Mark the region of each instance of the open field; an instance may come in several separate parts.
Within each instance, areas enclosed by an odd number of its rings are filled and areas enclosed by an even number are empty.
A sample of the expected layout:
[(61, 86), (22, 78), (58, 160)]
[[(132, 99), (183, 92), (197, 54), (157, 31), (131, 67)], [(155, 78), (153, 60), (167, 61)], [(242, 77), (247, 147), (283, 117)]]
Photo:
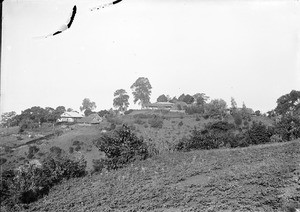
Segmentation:
[(119, 170), (78, 179), (74, 179), (56, 187), (44, 198), (28, 206), (28, 211), (288, 211), (292, 207), (300, 207), (300, 139), (292, 142), (262, 145), (243, 148), (204, 151), (180, 152), (165, 154), (140, 162), (136, 162), (131, 166)]

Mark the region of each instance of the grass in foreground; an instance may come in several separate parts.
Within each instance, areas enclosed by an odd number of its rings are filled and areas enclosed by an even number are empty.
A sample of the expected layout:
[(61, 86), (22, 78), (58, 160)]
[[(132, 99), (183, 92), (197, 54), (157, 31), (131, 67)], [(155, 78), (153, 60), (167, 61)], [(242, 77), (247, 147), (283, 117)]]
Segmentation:
[(245, 148), (217, 150), (169, 153), (151, 158), (145, 161), (135, 163), (129, 167), (80, 179), (73, 179), (54, 188), (49, 195), (35, 203), (28, 205), (28, 211), (289, 211), (293, 208), (300, 208), (300, 183), (299, 179), (300, 167), (300, 142), (298, 140), (293, 142), (261, 145)]

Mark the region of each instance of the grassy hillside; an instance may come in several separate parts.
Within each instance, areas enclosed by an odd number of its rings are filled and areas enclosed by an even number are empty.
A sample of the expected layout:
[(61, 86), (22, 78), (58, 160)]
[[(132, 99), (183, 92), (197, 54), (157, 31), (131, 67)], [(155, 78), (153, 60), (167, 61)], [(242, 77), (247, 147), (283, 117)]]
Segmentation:
[(164, 154), (141, 162), (137, 162), (130, 166), (119, 170), (78, 179), (74, 179), (56, 187), (44, 198), (28, 206), (28, 211), (291, 211), (292, 206), (300, 208), (300, 140), (287, 143), (271, 144), (254, 146), (245, 148), (186, 152), (179, 152)]

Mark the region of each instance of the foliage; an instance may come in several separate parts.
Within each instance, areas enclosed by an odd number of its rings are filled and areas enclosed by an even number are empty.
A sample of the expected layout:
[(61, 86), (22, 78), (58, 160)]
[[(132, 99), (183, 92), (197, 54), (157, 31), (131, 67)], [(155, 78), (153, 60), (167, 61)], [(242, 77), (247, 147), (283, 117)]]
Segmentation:
[(234, 122), (236, 126), (240, 126), (242, 123), (242, 117), (240, 113), (238, 112), (234, 112), (236, 113), (232, 113), (234, 114), (232, 115), (234, 119)]
[(168, 98), (166, 95), (163, 94), (161, 95), (157, 98), (157, 102), (168, 102), (169, 99)]
[(204, 112), (204, 106), (198, 105), (190, 105), (186, 107), (185, 110), (186, 113), (191, 115), (192, 114), (203, 114)]
[(227, 106), (226, 102), (222, 99), (213, 99), (215, 100), (211, 100), (208, 104), (205, 105), (205, 115), (207, 115), (212, 118), (221, 118), (225, 116), (226, 112)]
[(271, 142), (270, 136), (271, 138), (272, 134), (272, 133), (271, 129), (267, 128), (268, 127), (261, 122), (253, 122), (253, 123), (250, 128), (245, 134), (246, 139), (249, 144), (254, 144), (254, 145), (267, 143)]
[(64, 157), (53, 157), (47, 156), (41, 164), (38, 162), (29, 163), (20, 167), (15, 170), (6, 170), (1, 173), (1, 200), (2, 204), (9, 206), (12, 208), (17, 204), (27, 204), (37, 200), (49, 192), (49, 189), (54, 185), (59, 183), (65, 179), (69, 179), (75, 177), (80, 177), (85, 175), (86, 162), (82, 159), (75, 161), (69, 159)]
[(185, 138), (180, 141), (176, 146), (175, 148), (178, 150), (185, 150), (187, 151), (195, 149), (214, 149), (230, 145), (228, 146), (236, 147), (236, 143), (237, 143), (235, 135), (233, 134), (234, 126), (234, 125), (224, 121), (219, 121), (217, 122), (211, 122), (206, 125), (205, 125), (204, 129), (200, 130), (194, 129), (190, 138)]
[(132, 89), (134, 98), (134, 103), (138, 102), (138, 100), (142, 108), (144, 108), (146, 104), (150, 103), (150, 99), (151, 91), (152, 87), (148, 79), (148, 78), (143, 77), (139, 77), (131, 86), (130, 88)]
[(32, 159), (34, 156), (39, 150), (39, 148), (37, 146), (33, 145), (34, 146), (29, 146), (28, 154), (27, 157), (28, 159)]
[(117, 108), (118, 108), (119, 111), (124, 111), (128, 108), (129, 104), (129, 95), (127, 95), (126, 91), (123, 89), (119, 89), (115, 91), (114, 96), (115, 97), (113, 101), (113, 106)]
[(230, 109), (232, 114), (236, 113), (237, 111), (237, 104), (234, 98), (232, 96), (231, 99), (231, 108)]
[(178, 128), (179, 127), (183, 126), (183, 122), (181, 120), (178, 124)]
[(104, 167), (108, 169), (116, 169), (121, 167), (138, 159), (145, 159), (148, 157), (148, 153), (147, 146), (144, 142), (142, 138), (138, 138), (130, 129), (127, 125), (123, 125), (122, 128), (118, 129), (111, 133), (104, 134), (96, 141), (96, 145), (98, 149), (106, 154), (106, 158), (101, 161)]
[(7, 160), (6, 158), (5, 158), (0, 157), (0, 166), (1, 166), (8, 161)]
[(61, 148), (56, 146), (52, 146), (50, 149), (50, 152), (55, 156), (61, 157), (60, 156), (62, 155), (63, 151)]
[(261, 116), (261, 114), (260, 110), (257, 110), (254, 112), (256, 116)]
[(163, 124), (163, 120), (164, 121), (162, 117), (158, 116), (154, 116), (154, 117), (148, 120), (148, 123), (151, 127), (156, 128), (162, 128)]
[(277, 114), (285, 116), (286, 115), (300, 114), (300, 91), (293, 90), (288, 94), (286, 94), (277, 99), (277, 105), (275, 109), (275, 111)]
[(197, 93), (193, 95), (194, 98), (197, 106), (204, 106), (209, 98), (209, 97), (205, 95), (207, 94), (202, 93)]
[(90, 108), (87, 108), (84, 112), (84, 114), (86, 117), (94, 113)]
[(280, 135), (283, 140), (286, 141), (294, 140), (295, 139), (300, 138), (300, 118), (296, 116), (287, 115), (287, 116), (282, 117), (280, 121), (279, 122), (275, 124), (275, 130), (276, 134)]
[(186, 95), (185, 95), (182, 101), (186, 103), (187, 104), (191, 104), (195, 101), (194, 97), (188, 94)]
[(82, 106), (80, 108), (81, 111), (86, 111), (84, 110), (90, 109), (92, 112), (96, 107), (96, 103), (91, 101), (89, 98), (85, 98), (82, 103)]
[(7, 112), (2, 114), (1, 117), (1, 124), (3, 127), (7, 127), (16, 126), (17, 124), (15, 117), (17, 115), (15, 111), (10, 111), (12, 112)]
[(244, 102), (240, 112), (242, 116), (243, 119), (249, 119), (247, 120), (251, 119), (251, 115), (255, 112), (250, 108), (247, 108)]
[(98, 113), (98, 114), (100, 117), (104, 117), (104, 116), (109, 114), (109, 111), (107, 110), (100, 110)]

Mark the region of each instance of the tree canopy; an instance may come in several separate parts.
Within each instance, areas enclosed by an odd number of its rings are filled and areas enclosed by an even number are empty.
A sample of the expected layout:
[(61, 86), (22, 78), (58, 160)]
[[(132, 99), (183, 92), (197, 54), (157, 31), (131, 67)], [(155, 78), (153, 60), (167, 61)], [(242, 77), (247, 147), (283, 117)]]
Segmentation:
[(142, 108), (145, 107), (146, 104), (150, 103), (150, 99), (151, 91), (152, 87), (148, 79), (148, 78), (143, 77), (139, 77), (131, 86), (130, 88), (131, 88), (133, 92), (132, 93), (134, 97), (134, 103), (138, 102), (138, 100)]
[(277, 99), (277, 107), (275, 108), (275, 112), (279, 115), (288, 115), (299, 114), (300, 112), (300, 91), (293, 90), (289, 93), (284, 95)]
[(168, 97), (165, 95), (164, 94), (160, 95), (157, 99), (157, 102), (168, 102)]
[(127, 110), (127, 109), (129, 105), (129, 95), (127, 95), (127, 92), (123, 89), (119, 89), (114, 92), (114, 97), (115, 97), (113, 101), (113, 106), (117, 108), (118, 108), (119, 111), (123, 111)]
[(82, 106), (80, 108), (81, 111), (86, 111), (84, 110), (90, 109), (92, 112), (96, 107), (96, 103), (91, 101), (89, 98), (85, 98), (82, 103)]

